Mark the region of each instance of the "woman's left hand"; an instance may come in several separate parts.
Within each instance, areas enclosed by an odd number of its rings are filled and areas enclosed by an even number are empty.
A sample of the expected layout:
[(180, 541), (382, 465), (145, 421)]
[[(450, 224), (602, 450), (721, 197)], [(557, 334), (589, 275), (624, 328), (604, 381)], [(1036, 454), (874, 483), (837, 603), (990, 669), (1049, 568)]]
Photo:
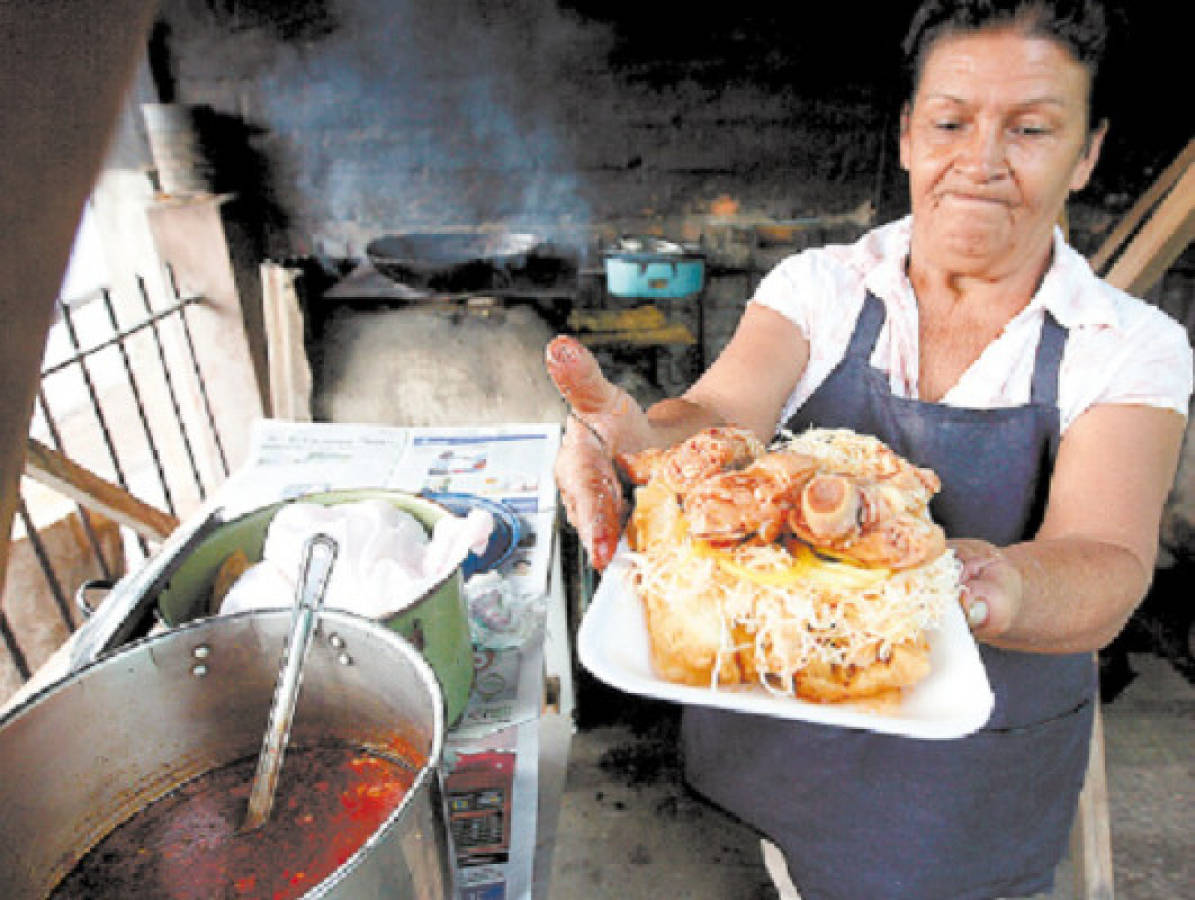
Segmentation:
[(982, 640), (997, 638), (1008, 629), (1018, 614), (1024, 595), (1023, 579), (1019, 571), (1000, 548), (985, 541), (970, 539), (961, 539), (948, 542), (963, 566), (961, 577), (962, 589), (960, 598), (969, 626), (977, 638)]

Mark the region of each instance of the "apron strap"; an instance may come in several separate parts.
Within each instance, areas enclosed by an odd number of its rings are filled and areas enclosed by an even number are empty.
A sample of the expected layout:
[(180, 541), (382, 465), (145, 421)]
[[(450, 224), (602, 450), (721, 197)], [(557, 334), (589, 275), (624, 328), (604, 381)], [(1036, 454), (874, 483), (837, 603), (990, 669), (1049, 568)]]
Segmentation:
[(868, 363), (886, 319), (886, 311), (882, 301), (869, 289), (865, 295), (863, 306), (857, 318), (854, 330), (843, 358), (860, 358), (864, 363)]
[(1047, 309), (1043, 318), (1041, 333), (1036, 353), (1034, 370), (1032, 378), (1030, 403), (1050, 407), (1057, 407), (1060, 364), (1068, 334), (1066, 330)]
[[(1057, 406), (1060, 365), (1069, 331), (1047, 310), (1043, 317), (1041, 333), (1035, 355), (1035, 361), (1031, 384), (1030, 403), (1050, 408)], [(886, 311), (882, 301), (868, 289), (845, 355), (869, 361), (886, 318)]]

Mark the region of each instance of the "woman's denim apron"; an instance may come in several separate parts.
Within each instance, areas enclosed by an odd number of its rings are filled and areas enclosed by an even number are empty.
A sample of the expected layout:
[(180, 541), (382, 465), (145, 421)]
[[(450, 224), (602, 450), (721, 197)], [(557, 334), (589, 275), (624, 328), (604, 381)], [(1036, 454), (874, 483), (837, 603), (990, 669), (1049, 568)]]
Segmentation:
[[(990, 719), (979, 732), (959, 740), (922, 740), (690, 706), (682, 714), (682, 743), (687, 781), (699, 792), (768, 835), (784, 852), (793, 878), (804, 898), (950, 898), (984, 898), (1034, 893), (1048, 888), (1064, 850), (1086, 766), (1096, 681), (1092, 654), (1047, 655), (1012, 652), (981, 645), (981, 654), (997, 701)], [(981, 538), (1002, 546), (1031, 537), (1040, 525), (1060, 435), (1057, 393), (1059, 367), (1067, 332), (1047, 315), (1037, 351), (1029, 404), (997, 409), (958, 408), (893, 396), (886, 375), (868, 364), (886, 315), (882, 302), (869, 292), (844, 359), (785, 426), (797, 433), (808, 427), (845, 427), (877, 436), (903, 456), (938, 473), (943, 487), (930, 509), (950, 537)]]

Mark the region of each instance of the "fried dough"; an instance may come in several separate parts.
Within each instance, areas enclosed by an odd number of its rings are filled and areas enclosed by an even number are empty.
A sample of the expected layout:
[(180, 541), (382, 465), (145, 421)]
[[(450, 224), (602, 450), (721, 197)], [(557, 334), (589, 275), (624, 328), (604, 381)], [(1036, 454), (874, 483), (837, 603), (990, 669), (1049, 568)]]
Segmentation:
[[(762, 534), (712, 552), (689, 520), (689, 503), (729, 479), (744, 478), (753, 469), (728, 468), (687, 484), (685, 493), (661, 473), (667, 468), (657, 462), (654, 476), (636, 490), (626, 538), (639, 559), (632, 569), (632, 588), (644, 606), (652, 667), (659, 677), (673, 683), (704, 686), (759, 682), (812, 702), (834, 703), (895, 696), (924, 679), (930, 672), (929, 648), (920, 619), (908, 617), (920, 601), (890, 608), (891, 591), (902, 597), (949, 596), (950, 577), (943, 583), (943, 568), (930, 576), (933, 560), (945, 553), (944, 542), (925, 541), (930, 558), (899, 572), (882, 568), (850, 569), (846, 563), (825, 560), (806, 549), (789, 557), (782, 541), (773, 544)], [(881, 524), (908, 519), (921, 531), (941, 537), (941, 530), (930, 520), (925, 502), (936, 487), (936, 477), (930, 470), (916, 469), (873, 439), (857, 435), (861, 449), (885, 464), (882, 489), (867, 498), (869, 513), (884, 512)], [(854, 473), (847, 479), (810, 458), (812, 494), (823, 506), (844, 506), (863, 519), (861, 502), (854, 502)], [(770, 569), (755, 570), (745, 554), (750, 543), (773, 546)], [(855, 436), (839, 431), (810, 433), (814, 440), (828, 438), (855, 449)], [(767, 498), (752, 490), (732, 498), (745, 513)], [(716, 443), (726, 437), (714, 431), (689, 440), (691, 445)], [(904, 609), (895, 619), (866, 612), (878, 603), (877, 609)], [(877, 530), (875, 539), (896, 547), (900, 543)], [(858, 542), (860, 551), (872, 549), (866, 540)], [(832, 535), (838, 531), (828, 526), (817, 529)], [(729, 450), (721, 456), (738, 461)], [(891, 647), (881, 657), (879, 646)]]
[(841, 666), (815, 661), (793, 675), (794, 693), (800, 698), (821, 703), (834, 703), (873, 697), (916, 685), (929, 674), (930, 668), (928, 644), (923, 640), (916, 644), (902, 644), (893, 648), (887, 660), (876, 660), (865, 666), (851, 665)]

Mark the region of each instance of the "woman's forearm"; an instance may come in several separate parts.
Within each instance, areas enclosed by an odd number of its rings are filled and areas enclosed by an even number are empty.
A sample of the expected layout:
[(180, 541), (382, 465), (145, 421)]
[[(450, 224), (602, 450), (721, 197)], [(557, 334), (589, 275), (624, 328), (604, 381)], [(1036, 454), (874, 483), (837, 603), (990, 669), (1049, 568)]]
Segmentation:
[(998, 647), (1024, 651), (1054, 653), (1095, 651), (1109, 643), (1121, 630), (1144, 595), (1153, 574), (1136, 555), (1123, 547), (1078, 536), (1030, 541), (1014, 545), (999, 551), (1013, 571), (1006, 587), (1010, 594), (1006, 606), (997, 595), (989, 598), (989, 621), (975, 631), (979, 638)]
[(728, 424), (718, 412), (706, 406), (685, 398), (679, 397), (665, 399), (657, 402), (647, 410), (647, 416), (653, 433), (654, 445), (660, 447), (669, 447), (705, 428)]

